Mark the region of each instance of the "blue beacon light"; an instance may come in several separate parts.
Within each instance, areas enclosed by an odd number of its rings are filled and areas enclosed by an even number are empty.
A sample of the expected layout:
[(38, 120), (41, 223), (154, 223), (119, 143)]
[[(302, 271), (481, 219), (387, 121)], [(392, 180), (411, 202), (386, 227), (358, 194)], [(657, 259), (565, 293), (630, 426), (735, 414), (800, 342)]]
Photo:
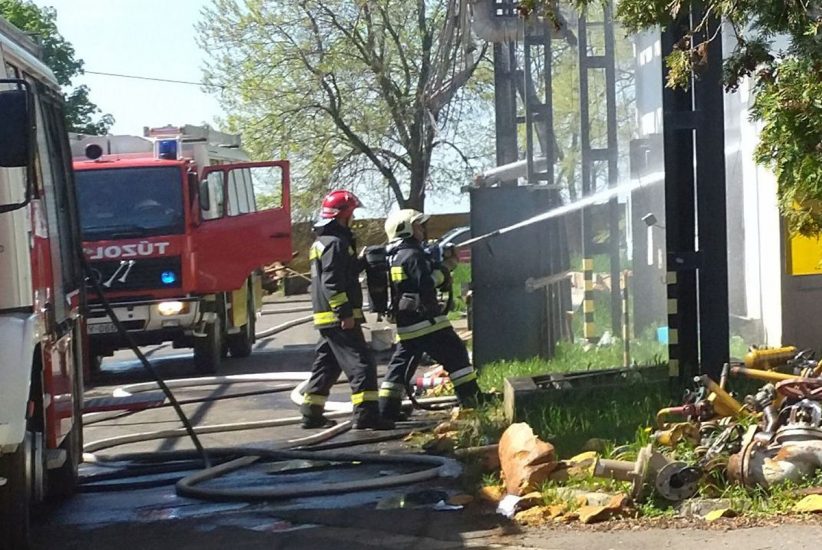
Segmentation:
[(177, 279), (175, 273), (170, 271), (166, 271), (161, 274), (161, 280), (163, 284), (169, 285), (174, 283)]
[(158, 157), (162, 159), (171, 160), (176, 160), (178, 152), (178, 143), (176, 139), (167, 139), (158, 141)]

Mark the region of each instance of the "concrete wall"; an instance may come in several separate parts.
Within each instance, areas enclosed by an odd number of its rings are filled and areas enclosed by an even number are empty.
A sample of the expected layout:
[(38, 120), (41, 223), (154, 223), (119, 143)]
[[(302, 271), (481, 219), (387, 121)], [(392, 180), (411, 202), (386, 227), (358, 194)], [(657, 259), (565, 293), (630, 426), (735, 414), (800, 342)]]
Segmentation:
[(759, 129), (749, 120), (749, 108), (752, 98), (748, 82), (743, 82), (737, 93), (726, 95), (726, 150), (728, 234), (729, 288), (731, 323), (731, 333), (742, 336), (747, 344), (781, 345), (783, 338), (783, 320), (782, 293), (784, 268), (782, 242), (782, 229), (776, 201), (776, 183), (773, 173), (753, 162), (753, 153), (758, 141)]

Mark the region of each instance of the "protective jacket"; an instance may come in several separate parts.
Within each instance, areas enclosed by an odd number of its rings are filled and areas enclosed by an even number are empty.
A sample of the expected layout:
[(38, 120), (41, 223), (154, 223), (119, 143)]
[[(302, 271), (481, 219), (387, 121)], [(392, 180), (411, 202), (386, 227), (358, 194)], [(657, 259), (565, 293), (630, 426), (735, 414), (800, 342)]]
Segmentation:
[(354, 237), (350, 229), (333, 220), (322, 225), (315, 226), (316, 239), (310, 250), (309, 256), (312, 282), (311, 295), (315, 328), (326, 328), (339, 326), (341, 319), (353, 317), (360, 324), (364, 318), (362, 308), (363, 298), (358, 276), (363, 267), (355, 252), (356, 248)]
[(419, 241), (413, 238), (406, 238), (390, 246), (388, 250), (392, 291), (392, 309), (397, 326), (397, 338), (402, 341), (420, 337), (451, 326), (447, 316), (443, 314), (437, 299), (437, 287), (445, 281), (445, 273), (439, 269), (434, 269)]

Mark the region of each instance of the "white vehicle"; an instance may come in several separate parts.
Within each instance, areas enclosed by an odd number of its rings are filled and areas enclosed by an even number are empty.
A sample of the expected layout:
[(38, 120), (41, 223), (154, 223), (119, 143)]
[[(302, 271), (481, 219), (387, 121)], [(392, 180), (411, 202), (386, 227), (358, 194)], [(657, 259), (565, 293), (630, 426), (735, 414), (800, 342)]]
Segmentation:
[(84, 293), (80, 255), (81, 247), (62, 96), (54, 74), (39, 60), (39, 49), (28, 37), (0, 17), (0, 68), (4, 69), (0, 81), (0, 309), (0, 550), (19, 550), (27, 547), (30, 507), (50, 495), (67, 494), (74, 489), (82, 448), (81, 402), (83, 367), (88, 363), (83, 312)]

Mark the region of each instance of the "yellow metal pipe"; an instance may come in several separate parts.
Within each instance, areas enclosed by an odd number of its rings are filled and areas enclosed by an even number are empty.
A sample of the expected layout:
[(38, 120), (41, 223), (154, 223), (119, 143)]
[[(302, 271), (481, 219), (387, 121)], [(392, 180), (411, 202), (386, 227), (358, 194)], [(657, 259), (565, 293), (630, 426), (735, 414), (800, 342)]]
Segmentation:
[(739, 416), (744, 410), (744, 406), (735, 399), (710, 378), (706, 375), (702, 375), (700, 378), (701, 383), (713, 394), (709, 398), (712, 403), (714, 412), (719, 416), (724, 417), (728, 416), (735, 417)]
[(735, 375), (743, 376), (749, 378), (775, 383), (791, 379), (797, 378), (796, 375), (789, 374), (766, 370), (753, 369), (742, 367), (732, 367), (731, 372)]
[(797, 348), (793, 346), (784, 346), (786, 347), (774, 348), (751, 349), (744, 357), (745, 368), (753, 369), (770, 369), (786, 363), (791, 359), (795, 357), (797, 353)]
[(683, 407), (667, 407), (659, 410), (656, 416), (657, 425), (661, 430), (665, 425), (665, 419), (668, 415), (673, 414), (681, 414)]

